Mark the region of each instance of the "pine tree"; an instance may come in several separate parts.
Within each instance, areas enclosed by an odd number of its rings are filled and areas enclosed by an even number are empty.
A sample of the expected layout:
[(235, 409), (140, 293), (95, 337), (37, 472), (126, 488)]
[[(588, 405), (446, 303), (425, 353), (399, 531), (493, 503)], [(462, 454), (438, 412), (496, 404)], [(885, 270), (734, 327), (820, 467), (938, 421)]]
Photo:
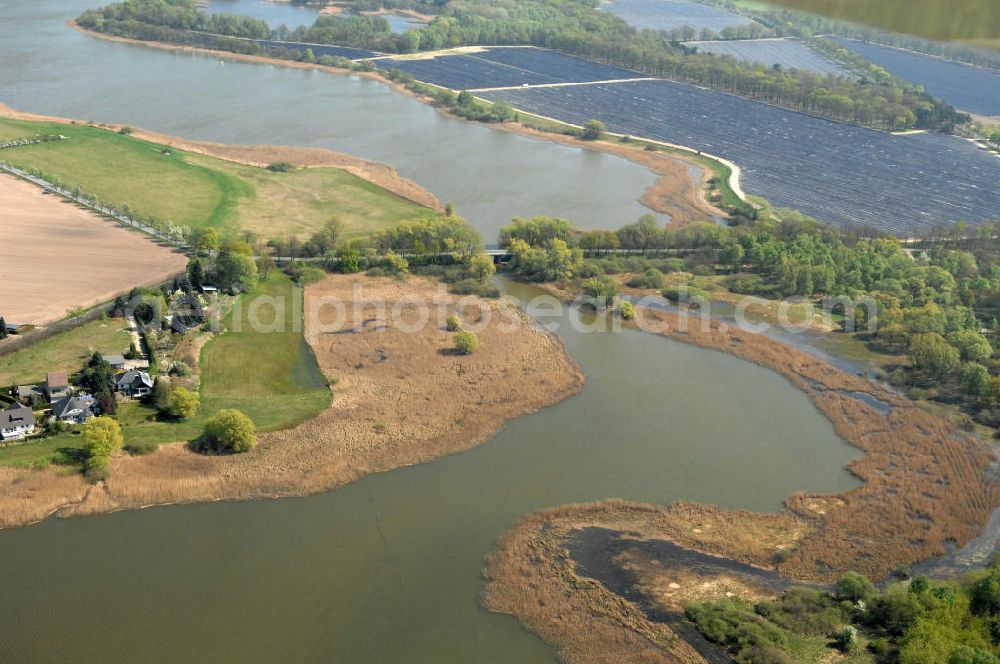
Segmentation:
[(5, 320), (3, 316), (0, 316), (0, 339), (4, 339), (8, 337), (8, 332)]
[(188, 275), (192, 289), (199, 291), (204, 284), (204, 270), (200, 261), (196, 258), (191, 260), (188, 266)]

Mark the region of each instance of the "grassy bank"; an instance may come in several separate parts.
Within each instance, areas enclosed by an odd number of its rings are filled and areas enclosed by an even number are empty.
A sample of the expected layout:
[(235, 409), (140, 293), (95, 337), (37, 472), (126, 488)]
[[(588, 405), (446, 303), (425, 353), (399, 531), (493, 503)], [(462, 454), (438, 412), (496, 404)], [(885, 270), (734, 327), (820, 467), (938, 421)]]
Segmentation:
[[(222, 408), (239, 408), (253, 419), (259, 431), (271, 431), (289, 428), (322, 412), (331, 402), (326, 380), (304, 338), (300, 324), (295, 332), (289, 323), (301, 314), (301, 298), (293, 295), (296, 286), (282, 273), (275, 271), (255, 289), (241, 298), (239, 304), (222, 323), (226, 331), (207, 343), (201, 352), (201, 406), (194, 418), (184, 421), (162, 420), (150, 406), (137, 402), (121, 403), (117, 416), (123, 426), (127, 446), (146, 446), (192, 439), (200, 435), (205, 421)], [(79, 436), (67, 434), (41, 441), (0, 448), (0, 465), (26, 466), (50, 460), (60, 448), (78, 447)], [(247, 322), (247, 304), (257, 295), (280, 299), (284, 305), (283, 315), (288, 324), (284, 332), (255, 332)], [(17, 360), (26, 366), (35, 358), (46, 357), (43, 345), (63, 350), (72, 371), (78, 370), (84, 361), (73, 354), (79, 349), (79, 339), (87, 339), (87, 330), (98, 322), (51, 338), (22, 352), (33, 354)], [(269, 307), (260, 312), (265, 321), (270, 321)], [(233, 318), (240, 315), (239, 326)]]
[(277, 172), (173, 148), (94, 126), (0, 118), (0, 141), (37, 135), (63, 135), (67, 139), (2, 150), (0, 158), (18, 167), (36, 169), (70, 187), (78, 186), (104, 203), (133, 210), (137, 215), (192, 228), (214, 228), (226, 235), (248, 230), (265, 239), (309, 234), (322, 228), (334, 216), (342, 221), (346, 237), (361, 236), (404, 221), (426, 217), (429, 210), (343, 170), (331, 167), (300, 168), (285, 172)]

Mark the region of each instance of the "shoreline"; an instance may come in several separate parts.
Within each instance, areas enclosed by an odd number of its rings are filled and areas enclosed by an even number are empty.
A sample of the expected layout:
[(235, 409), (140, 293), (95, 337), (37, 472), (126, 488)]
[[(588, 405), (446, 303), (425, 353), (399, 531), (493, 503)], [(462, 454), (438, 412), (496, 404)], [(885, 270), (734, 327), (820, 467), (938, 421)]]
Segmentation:
[[(262, 168), (277, 161), (287, 161), (301, 168), (335, 168), (346, 172), (415, 204), (440, 212), (444, 210), (444, 206), (438, 198), (415, 182), (398, 174), (393, 166), (322, 148), (307, 148), (286, 146), (256, 145), (238, 145), (194, 140), (135, 127), (128, 125), (132, 131), (130, 135), (139, 139), (168, 146), (177, 149), (244, 165)], [(21, 111), (0, 102), (0, 117), (19, 120), (88, 126), (117, 131), (127, 125), (106, 123), (90, 123), (61, 117), (44, 115)]]
[[(0, 528), (29, 525), (50, 517), (86, 516), (171, 504), (305, 496), (331, 490), (373, 473), (384, 472), (464, 451), (489, 441), (506, 422), (554, 404), (581, 391), (585, 378), (558, 338), (533, 326), (525, 313), (503, 300), (483, 302), (498, 314), (479, 335), (483, 345), (473, 356), (459, 356), (451, 353), (451, 334), (431, 325), (417, 333), (348, 322), (334, 330), (318, 330), (322, 311), (306, 311), (306, 337), (325, 375), (335, 380), (332, 405), (314, 418), (287, 430), (259, 434), (257, 447), (242, 455), (210, 456), (193, 453), (183, 442), (162, 446), (155, 452), (141, 457), (120, 453), (112, 460), (109, 479), (92, 486), (79, 474), (65, 475), (65, 471), (0, 468)], [(438, 293), (436, 281), (411, 276), (405, 283), (386, 278), (365, 278), (365, 295), (403, 306), (416, 298), (432, 301)], [(350, 303), (356, 275), (333, 275), (307, 288), (306, 300), (334, 296)], [(512, 322), (518, 324), (514, 333), (497, 329)], [(423, 416), (430, 407), (438, 414), (432, 419)], [(452, 306), (460, 296), (446, 296)]]
[[(516, 617), (523, 625), (560, 649), (561, 655), (571, 662), (625, 661), (639, 645), (652, 655), (646, 661), (701, 661), (687, 658), (691, 646), (672, 633), (652, 639), (647, 631), (665, 626), (648, 620), (637, 604), (594, 581), (581, 583), (565, 544), (569, 533), (594, 525), (653, 542), (661, 540), (683, 548), (768, 571), (797, 582), (830, 582), (848, 570), (859, 571), (878, 581), (887, 577), (901, 564), (933, 560), (974, 540), (984, 532), (1000, 504), (1000, 481), (989, 472), (996, 460), (995, 450), (936, 415), (868, 380), (844, 372), (783, 343), (712, 321), (684, 320), (677, 314), (642, 307), (636, 316), (670, 326), (653, 334), (734, 355), (777, 372), (798, 388), (833, 425), (838, 436), (864, 453), (846, 467), (863, 482), (859, 487), (833, 495), (797, 493), (786, 498), (784, 510), (776, 514), (721, 510), (711, 506), (680, 502), (666, 506), (632, 503), (611, 498), (603, 502), (556, 507), (526, 516), (501, 539), (486, 565), (483, 607)], [(573, 294), (551, 285), (547, 290), (564, 301)]]
[[(713, 176), (705, 167), (695, 161), (668, 154), (656, 154), (603, 141), (588, 142), (557, 134), (552, 134), (513, 123), (481, 123), (456, 116), (437, 106), (429, 99), (408, 89), (402, 84), (388, 80), (374, 72), (365, 72), (324, 65), (226, 51), (114, 36), (88, 30), (79, 26), (73, 19), (66, 24), (87, 36), (109, 41), (155, 48), (172, 52), (195, 53), (238, 61), (320, 71), (338, 75), (356, 76), (376, 81), (399, 93), (413, 98), (433, 108), (450, 119), (518, 134), (528, 138), (533, 138), (614, 155), (645, 167), (660, 178), (637, 198), (646, 207), (663, 214), (680, 213), (677, 208), (664, 202), (667, 193), (679, 193), (680, 197), (707, 217), (704, 221), (711, 221), (713, 213), (727, 215), (707, 199), (704, 187), (696, 187), (686, 173), (686, 165), (693, 165), (702, 172), (702, 185)], [(740, 166), (726, 160), (702, 152), (700, 156), (718, 161), (731, 169), (730, 186), (742, 200), (746, 195), (739, 186)], [(699, 155), (695, 149), (643, 138), (641, 140), (690, 153), (693, 158)], [(671, 169), (670, 161), (685, 165), (685, 169)], [(654, 168), (649, 165), (655, 160), (662, 160), (662, 165)], [(685, 217), (675, 223), (685, 223), (691, 220)], [(551, 120), (565, 125), (561, 120)]]
[[(707, 200), (704, 191), (712, 174), (696, 162), (662, 153), (649, 152), (604, 141), (593, 143), (583, 141), (577, 138), (560, 134), (550, 133), (524, 126), (518, 123), (493, 123), (494, 128), (527, 137), (585, 150), (592, 149), (596, 151), (619, 156), (644, 167), (659, 177), (657, 181), (647, 189), (639, 200), (645, 206), (657, 212), (670, 215), (671, 219), (668, 225), (675, 226), (696, 221), (699, 213), (709, 217), (701, 221), (714, 223), (712, 215), (727, 217), (727, 213)], [(700, 172), (700, 187), (694, 187), (688, 174), (686, 165), (695, 166)]]

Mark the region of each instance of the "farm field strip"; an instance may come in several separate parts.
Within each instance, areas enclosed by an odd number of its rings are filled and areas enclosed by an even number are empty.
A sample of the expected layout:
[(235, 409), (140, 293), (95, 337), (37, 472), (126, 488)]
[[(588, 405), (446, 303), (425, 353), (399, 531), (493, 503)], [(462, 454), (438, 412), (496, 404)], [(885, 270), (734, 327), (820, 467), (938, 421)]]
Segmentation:
[(846, 71), (798, 41), (784, 38), (774, 39), (740, 40), (686, 42), (687, 46), (697, 47), (697, 51), (731, 56), (740, 61), (747, 61), (771, 66), (776, 64), (786, 69), (798, 69), (824, 74), (847, 75)]
[(642, 78), (641, 74), (534, 47), (484, 49), (474, 54), (444, 55), (429, 59), (388, 58), (382, 63), (391, 62), (390, 68), (397, 68), (422, 81), (456, 90), (476, 90), (562, 83), (577, 83)]
[(94, 305), (138, 285), (154, 284), (182, 270), (187, 262), (186, 257), (156, 244), (139, 234), (102, 219), (53, 195), (46, 195), (36, 186), (3, 174), (0, 178), (0, 226), (5, 238), (18, 238), (15, 242), (0, 242), (0, 312), (8, 322), (43, 324), (63, 318), (69, 309)]
[(727, 11), (687, 0), (612, 0), (599, 8), (615, 15), (639, 29), (670, 30), (690, 26), (700, 31), (705, 28), (718, 32), (727, 27), (733, 27), (751, 24), (751, 19)]
[(899, 77), (923, 86), (927, 92), (944, 100), (959, 109), (973, 113), (991, 116), (1000, 116), (1000, 72), (890, 47), (833, 36), (834, 41)]
[(909, 234), (941, 222), (980, 222), (997, 218), (996, 182), (1000, 181), (1000, 160), (963, 140), (939, 134), (892, 135), (850, 125), (833, 122), (685, 84), (662, 80), (579, 87), (556, 87), (490, 92), (480, 95), (492, 101), (505, 101), (522, 110), (580, 125), (593, 117), (604, 122), (611, 131), (684, 145), (728, 158), (742, 167), (742, 187), (750, 193), (763, 196), (777, 206), (796, 208), (819, 219), (843, 225), (861, 224), (896, 233)]

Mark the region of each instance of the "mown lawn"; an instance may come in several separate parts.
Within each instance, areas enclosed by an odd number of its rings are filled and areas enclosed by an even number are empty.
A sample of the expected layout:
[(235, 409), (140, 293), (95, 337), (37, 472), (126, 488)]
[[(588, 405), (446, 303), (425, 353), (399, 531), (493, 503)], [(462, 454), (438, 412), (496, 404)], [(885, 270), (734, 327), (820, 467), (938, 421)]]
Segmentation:
[(0, 140), (41, 134), (65, 136), (69, 139), (4, 150), (3, 159), (17, 166), (35, 168), (71, 187), (78, 186), (103, 202), (131, 208), (139, 214), (195, 228), (214, 227), (224, 235), (249, 231), (264, 239), (311, 235), (335, 217), (343, 223), (345, 239), (363, 236), (404, 221), (419, 219), (436, 213), (338, 168), (305, 168), (282, 173), (179, 150), (90, 126), (0, 119)]
[(31, 345), (8, 355), (0, 356), (0, 386), (43, 382), (47, 371), (65, 371), (72, 373), (80, 371), (93, 350), (104, 354), (123, 353), (129, 349), (130, 339), (124, 320), (120, 318), (110, 318), (106, 320), (96, 320)]
[(69, 433), (42, 439), (36, 442), (27, 442), (0, 447), (0, 466), (20, 467), (45, 466), (50, 464), (54, 456), (66, 458), (72, 457), (77, 451), (82, 449), (83, 441), (80, 435)]
[(330, 220), (335, 218), (343, 222), (345, 239), (365, 236), (399, 223), (423, 218), (436, 213), (338, 168), (303, 168), (284, 173), (276, 172), (191, 153), (187, 158), (189, 162), (225, 173), (246, 183), (249, 191), (237, 201), (234, 213), (240, 229), (253, 232), (259, 237), (270, 238), (290, 236), (307, 236), (319, 230)]
[[(330, 395), (327, 382), (301, 332), (302, 299), (295, 294), (296, 288), (283, 273), (275, 271), (253, 291), (241, 297), (238, 305), (222, 323), (227, 331), (208, 342), (202, 350), (200, 364), (200, 386), (201, 406), (196, 417), (184, 422), (161, 421), (150, 407), (139, 404), (127, 404), (121, 411), (127, 444), (159, 443), (193, 439), (199, 435), (206, 420), (223, 408), (238, 408), (252, 418), (261, 432), (289, 428), (316, 415), (330, 405)], [(281, 332), (256, 331), (249, 322), (250, 302), (261, 296), (275, 298), (283, 304), (282, 314), (286, 323)], [(274, 321), (274, 306), (261, 307), (260, 316), (264, 325)], [(299, 316), (299, 326), (293, 330), (292, 321)]]

